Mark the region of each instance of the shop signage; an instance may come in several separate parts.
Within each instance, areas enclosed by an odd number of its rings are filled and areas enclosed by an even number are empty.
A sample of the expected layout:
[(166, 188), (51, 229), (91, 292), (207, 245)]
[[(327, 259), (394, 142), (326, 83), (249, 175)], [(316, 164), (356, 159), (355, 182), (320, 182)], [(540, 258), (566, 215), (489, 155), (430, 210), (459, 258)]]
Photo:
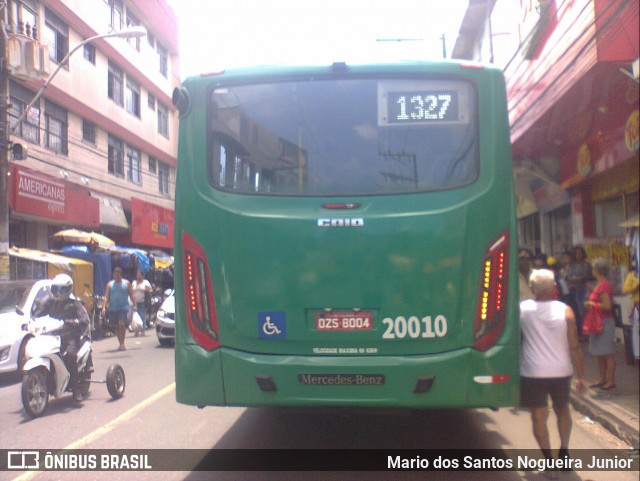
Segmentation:
[(12, 178), (14, 179), (12, 192), (9, 197), (11, 207), (14, 212), (26, 214), (75, 225), (90, 227), (99, 227), (99, 210), (97, 200), (91, 198), (87, 189), (70, 183), (63, 180), (59, 180), (32, 170), (14, 166), (11, 172)]
[(173, 248), (174, 244), (173, 234), (174, 232), (174, 211), (134, 198), (131, 199), (132, 217), (132, 226), (131, 241), (135, 244), (165, 248)]

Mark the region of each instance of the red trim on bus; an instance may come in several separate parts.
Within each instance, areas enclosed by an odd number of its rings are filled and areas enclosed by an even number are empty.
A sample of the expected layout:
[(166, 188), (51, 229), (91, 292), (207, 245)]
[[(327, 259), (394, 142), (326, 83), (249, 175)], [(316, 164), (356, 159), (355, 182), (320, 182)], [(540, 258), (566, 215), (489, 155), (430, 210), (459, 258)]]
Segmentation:
[(183, 271), (185, 299), (185, 308), (188, 327), (191, 335), (199, 345), (208, 350), (214, 350), (220, 346), (218, 325), (209, 267), (206, 255), (200, 244), (187, 233), (183, 231), (182, 237)]
[(361, 204), (357, 203), (326, 203), (328, 204), (323, 204), (322, 208), (329, 209), (339, 210), (346, 209), (356, 209), (361, 207)]
[(509, 232), (505, 231), (492, 241), (486, 249), (482, 265), (483, 271), (480, 278), (478, 305), (473, 327), (473, 347), (484, 352), (494, 346), (504, 330), (506, 317), (508, 284)]
[(461, 68), (474, 69), (481, 70), (485, 68), (486, 67), (482, 64), (469, 62), (460, 62), (459, 65)]

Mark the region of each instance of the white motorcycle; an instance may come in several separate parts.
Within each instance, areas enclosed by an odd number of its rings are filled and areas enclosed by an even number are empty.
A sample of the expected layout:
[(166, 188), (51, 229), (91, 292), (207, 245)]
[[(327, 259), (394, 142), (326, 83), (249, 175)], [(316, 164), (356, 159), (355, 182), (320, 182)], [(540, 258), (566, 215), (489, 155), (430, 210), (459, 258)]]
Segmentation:
[[(45, 316), (31, 321), (26, 327), (34, 336), (27, 342), (25, 351), (27, 360), (23, 369), (23, 377), (21, 393), (23, 406), (29, 415), (37, 417), (43, 414), (46, 409), (50, 395), (58, 398), (66, 392), (73, 392), (69, 386), (70, 374), (63, 360), (61, 349), (61, 337), (64, 333), (64, 321)], [(77, 356), (78, 368), (78, 388), (84, 399), (88, 397), (93, 369), (91, 339), (83, 335)], [(124, 396), (125, 382), (124, 368), (117, 364), (109, 366), (105, 383), (112, 398), (116, 399)]]

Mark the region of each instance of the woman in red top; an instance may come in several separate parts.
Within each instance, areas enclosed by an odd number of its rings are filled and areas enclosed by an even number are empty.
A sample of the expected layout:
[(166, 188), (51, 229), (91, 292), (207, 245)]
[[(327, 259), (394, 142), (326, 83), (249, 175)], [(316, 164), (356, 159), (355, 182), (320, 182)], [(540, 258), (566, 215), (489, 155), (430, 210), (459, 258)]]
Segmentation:
[(589, 336), (589, 353), (597, 357), (599, 370), (599, 380), (590, 387), (606, 391), (615, 388), (615, 370), (616, 366), (615, 359), (615, 323), (613, 317), (613, 289), (607, 278), (609, 271), (609, 267), (605, 259), (596, 259), (593, 263), (593, 274), (597, 281), (597, 285), (584, 304), (586, 308), (599, 308), (603, 319), (604, 329), (600, 334)]

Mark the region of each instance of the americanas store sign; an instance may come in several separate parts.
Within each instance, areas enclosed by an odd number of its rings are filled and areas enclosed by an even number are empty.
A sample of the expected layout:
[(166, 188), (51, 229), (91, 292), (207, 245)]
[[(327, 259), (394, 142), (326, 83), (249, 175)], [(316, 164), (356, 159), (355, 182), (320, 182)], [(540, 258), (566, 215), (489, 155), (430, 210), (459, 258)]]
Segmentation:
[[(17, 210), (55, 218), (64, 218), (65, 214), (65, 200), (66, 196), (65, 187), (63, 183), (53, 181), (39, 175), (21, 171), (19, 171), (17, 182)], [(46, 209), (47, 215), (44, 215), (43, 209)]]
[(10, 201), (11, 209), (15, 212), (87, 227), (96, 227), (100, 226), (99, 217), (99, 203), (97, 199), (91, 198), (86, 188), (55, 179), (35, 171), (13, 166), (11, 174), (11, 178), (15, 180), (10, 184)]

